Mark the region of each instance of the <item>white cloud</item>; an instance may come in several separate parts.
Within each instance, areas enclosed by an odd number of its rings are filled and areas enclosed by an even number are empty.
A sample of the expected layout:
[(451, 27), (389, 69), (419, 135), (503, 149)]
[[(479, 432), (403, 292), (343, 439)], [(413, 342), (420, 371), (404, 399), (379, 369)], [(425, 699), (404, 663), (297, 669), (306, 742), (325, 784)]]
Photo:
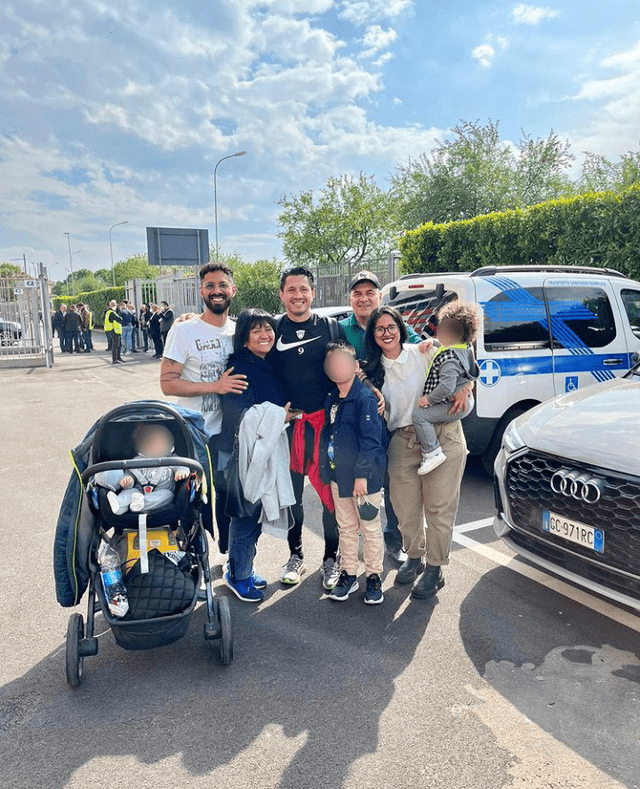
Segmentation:
[(480, 65), (488, 69), (492, 64), (496, 54), (494, 47), (489, 44), (481, 44), (472, 51), (472, 57), (478, 61)]
[(592, 122), (589, 129), (581, 128), (576, 135), (576, 146), (580, 150), (589, 150), (617, 158), (626, 150), (638, 148), (639, 136), (637, 119), (640, 115), (640, 40), (627, 51), (616, 53), (601, 60), (599, 67), (605, 71), (605, 75), (585, 79), (576, 94), (568, 98), (574, 101), (589, 102), (592, 106)]
[(397, 34), (395, 30), (391, 28), (385, 29), (378, 25), (372, 25), (368, 27), (362, 40), (364, 48), (362, 55), (365, 57), (371, 57), (381, 50), (389, 47), (397, 38)]
[(0, 210), (3, 214), (0, 247), (50, 248), (52, 259), (63, 261), (66, 248), (63, 230), (73, 231), (85, 267), (100, 268), (109, 259), (105, 228), (125, 218), (129, 224), (118, 229), (117, 250), (127, 243), (131, 253), (145, 249), (145, 225), (212, 227), (212, 167), (218, 158), (238, 149), (248, 150), (248, 156), (225, 164), (219, 173), (219, 220), (239, 252), (255, 257), (279, 253), (279, 241), (254, 254), (267, 229), (275, 235), (277, 211), (273, 204), (282, 192), (314, 188), (336, 173), (377, 167), (387, 176), (398, 162), (429, 148), (441, 132), (418, 125), (396, 128), (371, 121), (366, 110), (383, 87), (379, 68), (392, 58), (397, 35), (387, 21), (411, 9), (410, 0), (337, 3), (341, 17), (365, 29), (357, 45), (322, 27), (318, 16), (337, 5), (329, 0), (309, 0), (302, 12), (296, 0), (217, 0), (215, 19), (210, 25), (191, 19), (187, 11), (159, 0), (141, 0), (125, 6), (102, 0), (81, 0), (49, 10), (37, 0), (22, 0), (21, 4), (0, 8), (0, 60), (6, 59), (0, 77), (5, 135), (0, 141)]
[(554, 18), (559, 16), (559, 11), (550, 7), (532, 6), (521, 3), (513, 8), (511, 16), (513, 21), (518, 24), (538, 25), (544, 19)]
[(394, 19), (409, 11), (413, 6), (413, 0), (342, 0), (339, 4), (340, 9), (339, 16), (344, 19), (356, 25), (364, 27), (374, 22), (384, 19)]

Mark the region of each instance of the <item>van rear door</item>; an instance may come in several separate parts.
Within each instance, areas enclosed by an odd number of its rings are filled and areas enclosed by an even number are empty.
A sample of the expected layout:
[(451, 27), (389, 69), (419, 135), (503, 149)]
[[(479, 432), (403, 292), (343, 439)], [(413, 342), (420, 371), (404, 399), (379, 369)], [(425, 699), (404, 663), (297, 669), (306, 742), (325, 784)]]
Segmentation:
[(609, 280), (602, 277), (570, 278), (558, 279), (549, 278), (543, 282), (549, 317), (552, 342), (554, 383), (556, 394), (561, 394), (613, 378), (627, 370), (629, 366), (627, 344), (619, 308)]

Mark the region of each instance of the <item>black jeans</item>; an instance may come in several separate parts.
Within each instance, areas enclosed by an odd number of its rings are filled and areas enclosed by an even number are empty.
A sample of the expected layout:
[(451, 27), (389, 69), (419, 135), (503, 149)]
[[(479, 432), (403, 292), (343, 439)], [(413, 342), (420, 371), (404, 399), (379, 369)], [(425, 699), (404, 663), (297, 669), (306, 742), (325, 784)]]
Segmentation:
[[(213, 480), (213, 486), (215, 490), (215, 515), (218, 531), (218, 545), (220, 553), (228, 553), (230, 517), (226, 513), (226, 486), (223, 472), (217, 470), (218, 462), (218, 454), (217, 443), (219, 439), (219, 434), (209, 437), (208, 446), (211, 457)], [(215, 538), (212, 520), (211, 505), (204, 505), (202, 512), (202, 518), (205, 529)]]
[(158, 356), (162, 356), (163, 350), (163, 344), (161, 336), (158, 332), (151, 335), (154, 346), (154, 355)]
[(121, 359), (120, 347), (121, 341), (121, 335), (113, 331), (107, 333), (111, 338), (111, 343), (112, 363), (114, 364)]
[[(291, 507), (293, 518), (293, 523), (288, 532), (288, 541), (290, 553), (295, 554), (303, 558), (302, 543), (302, 528), (304, 519), (303, 500), (305, 474), (301, 474), (291, 471), (291, 478), (296, 499), (296, 504)], [(323, 505), (322, 518), (325, 544), (323, 561), (329, 558), (335, 560), (337, 555), (339, 540), (338, 525), (334, 514)], [(314, 440), (320, 441), (320, 434), (316, 436), (310, 424), (306, 423), (304, 427), (304, 469), (313, 458)], [(293, 430), (289, 430), (289, 441), (292, 442)]]

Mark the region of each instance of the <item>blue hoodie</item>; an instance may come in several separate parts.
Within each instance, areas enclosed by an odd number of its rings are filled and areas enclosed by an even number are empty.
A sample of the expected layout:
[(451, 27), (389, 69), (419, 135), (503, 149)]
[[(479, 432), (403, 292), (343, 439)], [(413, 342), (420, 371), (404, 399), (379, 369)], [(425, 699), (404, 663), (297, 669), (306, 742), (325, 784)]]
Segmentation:
[[(378, 400), (356, 377), (345, 399), (340, 399), (338, 390), (335, 386), (326, 398), (325, 405), (325, 422), (320, 441), (320, 464), (322, 481), (328, 484), (332, 480), (327, 451), (331, 434), (334, 434), (335, 477), (341, 498), (352, 497), (355, 478), (367, 478), (368, 493), (378, 492), (383, 484), (387, 447), (387, 431), (382, 417), (377, 413)], [(338, 408), (334, 424), (330, 424), (331, 406), (338, 402)]]

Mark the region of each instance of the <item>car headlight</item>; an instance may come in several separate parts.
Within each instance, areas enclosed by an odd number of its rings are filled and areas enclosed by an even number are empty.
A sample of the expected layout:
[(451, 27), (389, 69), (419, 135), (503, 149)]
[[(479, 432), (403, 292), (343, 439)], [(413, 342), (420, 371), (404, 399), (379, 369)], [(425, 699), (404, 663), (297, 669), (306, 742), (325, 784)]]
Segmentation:
[(514, 419), (507, 427), (503, 435), (502, 441), (502, 445), (508, 453), (512, 453), (526, 446), (518, 431)]

